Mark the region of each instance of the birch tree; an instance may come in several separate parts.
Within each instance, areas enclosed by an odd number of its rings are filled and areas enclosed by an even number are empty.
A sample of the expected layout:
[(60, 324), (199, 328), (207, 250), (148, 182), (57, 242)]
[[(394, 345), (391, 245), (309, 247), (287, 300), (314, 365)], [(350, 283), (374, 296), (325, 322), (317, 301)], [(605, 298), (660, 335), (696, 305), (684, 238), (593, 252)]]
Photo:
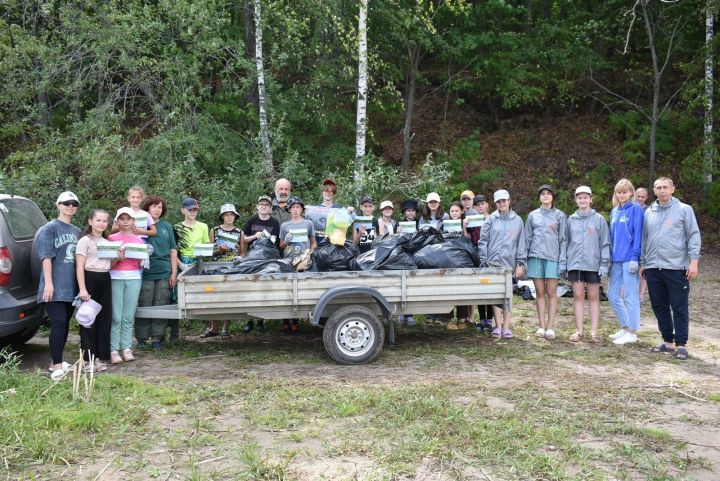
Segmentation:
[(708, 186), (713, 182), (714, 150), (713, 134), (714, 126), (713, 108), (714, 84), (714, 68), (713, 47), (714, 33), (713, 29), (715, 5), (715, 0), (706, 0), (706, 33), (705, 44), (706, 48), (705, 55), (705, 101), (704, 138), (704, 180), (706, 195)]
[(354, 177), (356, 198), (362, 193), (362, 178), (361, 173), (362, 165), (366, 152), (367, 102), (367, 16), (368, 0), (360, 0), (359, 10), (358, 31), (358, 76), (357, 99), (356, 132), (356, 148)]
[(270, 142), (267, 109), (267, 99), (265, 89), (265, 82), (264, 67), (262, 45), (262, 27), (261, 0), (254, 0), (255, 36), (255, 55), (257, 74), (258, 102), (259, 110), (260, 135), (262, 144), (265, 166), (267, 172), (274, 177), (275, 173), (272, 148)]

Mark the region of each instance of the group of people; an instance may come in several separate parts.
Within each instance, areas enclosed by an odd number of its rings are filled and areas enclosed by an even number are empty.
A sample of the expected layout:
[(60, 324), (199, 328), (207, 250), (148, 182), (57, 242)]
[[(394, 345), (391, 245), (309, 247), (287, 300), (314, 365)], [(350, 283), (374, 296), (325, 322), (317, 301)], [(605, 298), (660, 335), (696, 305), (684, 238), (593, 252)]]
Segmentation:
[[(550, 340), (555, 338), (558, 281), (564, 277), (571, 281), (577, 330), (569, 339), (577, 343), (586, 338), (584, 330), (584, 303), (586, 295), (590, 306), (590, 342), (598, 342), (600, 282), (609, 275), (609, 297), (621, 328), (612, 336), (614, 344), (636, 343), (640, 320), (641, 279), (647, 280), (647, 289), (663, 340), (653, 351), (674, 353), (680, 359), (687, 359), (689, 281), (698, 275), (701, 236), (692, 208), (673, 197), (674, 183), (665, 176), (654, 181), (655, 202), (646, 207), (647, 194), (624, 178), (615, 185), (610, 223), (592, 208), (592, 190), (585, 185), (575, 189), (576, 211), (568, 217), (555, 207), (555, 191), (547, 184), (537, 189), (539, 207), (531, 212), (525, 222), (513, 211), (509, 191), (497, 190), (492, 197), (496, 209), (490, 215), (488, 198), (467, 190), (445, 210), (437, 192), (427, 194), (422, 210), (415, 198), (401, 202), (401, 216), (395, 216), (395, 204), (387, 199), (379, 203), (379, 216), (375, 217), (376, 201), (368, 195), (360, 199), (359, 212), (335, 203), (337, 185), (332, 179), (324, 179), (321, 204), (307, 207), (300, 198), (292, 195), (292, 184), (285, 178), (276, 181), (273, 195), (259, 195), (255, 214), (240, 228), (236, 225), (240, 216), (232, 202), (221, 206), (217, 225), (212, 228), (198, 220), (199, 202), (189, 197), (180, 204), (183, 220), (173, 226), (164, 220), (168, 203), (159, 196), (147, 196), (140, 185), (129, 188), (126, 207), (119, 208), (113, 217), (103, 209), (91, 210), (84, 232), (71, 223), (81, 202), (72, 191), (62, 192), (57, 199), (58, 216), (36, 233), (37, 252), (43, 264), (37, 296), (50, 318), (51, 377), (61, 378), (70, 366), (62, 360), (71, 317), (78, 302), (93, 300), (103, 306), (92, 322), (80, 324), (80, 339), (88, 370), (105, 371), (108, 365), (134, 361), (133, 336), (136, 349), (161, 349), (169, 327), (169, 342), (179, 339), (178, 320), (135, 318), (136, 307), (171, 304), (178, 273), (198, 262), (197, 245), (212, 244), (213, 260), (231, 260), (244, 255), (261, 239), (268, 239), (288, 255), (315, 249), (326, 235), (326, 214), (332, 209), (346, 209), (352, 217), (366, 221), (353, 224), (352, 238), (361, 253), (371, 250), (374, 239), (433, 226), (447, 237), (466, 236), (476, 246), (482, 266), (511, 268), (518, 279), (527, 276), (533, 280), (539, 324), (537, 336)], [(495, 306), (477, 306), (477, 327), (497, 338), (512, 338), (512, 313)], [(449, 329), (462, 329), (475, 322), (475, 306), (458, 306), (456, 319), (443, 321)], [(200, 337), (230, 337), (228, 320), (219, 331), (215, 320)], [(282, 330), (297, 333), (297, 319), (283, 322)], [(146, 245), (148, 259), (125, 254)], [(115, 256), (100, 255), (109, 245), (118, 246)], [(399, 318), (407, 325), (415, 325), (412, 315)], [(253, 331), (254, 323), (247, 322), (245, 332)], [(308, 219), (309, 207), (316, 216)], [(260, 320), (256, 329), (265, 331)]]

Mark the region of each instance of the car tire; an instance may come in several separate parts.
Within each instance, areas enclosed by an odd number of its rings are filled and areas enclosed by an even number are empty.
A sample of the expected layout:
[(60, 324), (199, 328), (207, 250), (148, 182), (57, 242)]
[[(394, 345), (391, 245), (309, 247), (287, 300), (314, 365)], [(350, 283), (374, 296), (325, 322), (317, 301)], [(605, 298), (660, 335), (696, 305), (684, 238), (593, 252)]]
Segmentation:
[(340, 364), (353, 365), (365, 364), (374, 361), (383, 349), (385, 332), (383, 324), (371, 310), (366, 307), (357, 305), (348, 305), (340, 308), (330, 316), (324, 326), (323, 335), (323, 340), (326, 350), (331, 358)]

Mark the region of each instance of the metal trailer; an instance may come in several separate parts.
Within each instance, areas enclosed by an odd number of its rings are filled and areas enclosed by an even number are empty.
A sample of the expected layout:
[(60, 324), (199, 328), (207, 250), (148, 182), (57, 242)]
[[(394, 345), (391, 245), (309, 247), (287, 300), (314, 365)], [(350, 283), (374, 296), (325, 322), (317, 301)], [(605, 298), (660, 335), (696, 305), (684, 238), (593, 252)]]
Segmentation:
[(307, 272), (274, 274), (202, 274), (213, 269), (231, 264), (216, 262), (201, 263), (180, 274), (177, 286), (178, 304), (137, 308), (136, 317), (151, 318), (219, 320), (254, 319), (284, 319), (299, 318), (308, 319), (312, 325), (324, 327), (323, 340), (327, 352), (336, 362), (344, 364), (363, 364), (373, 361), (380, 353), (384, 344), (386, 325), (389, 343), (395, 343), (393, 316), (421, 314), (448, 314), (456, 305), (496, 305), (512, 309), (512, 270), (503, 268), (473, 268), (390, 271)]

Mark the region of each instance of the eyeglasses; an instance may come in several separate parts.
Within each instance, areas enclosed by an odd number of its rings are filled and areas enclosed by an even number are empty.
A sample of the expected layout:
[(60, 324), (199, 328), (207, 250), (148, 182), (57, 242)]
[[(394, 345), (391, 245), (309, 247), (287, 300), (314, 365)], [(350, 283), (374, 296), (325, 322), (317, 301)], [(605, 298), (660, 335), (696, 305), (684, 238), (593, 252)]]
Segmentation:
[(65, 206), (79, 207), (79, 202), (75, 201), (64, 201), (59, 203), (62, 205)]
[(258, 207), (262, 207), (267, 208), (271, 207), (271, 204), (265, 203), (260, 203), (259, 202)]
[(196, 212), (200, 209), (196, 208), (187, 208), (186, 210), (190, 212)]

